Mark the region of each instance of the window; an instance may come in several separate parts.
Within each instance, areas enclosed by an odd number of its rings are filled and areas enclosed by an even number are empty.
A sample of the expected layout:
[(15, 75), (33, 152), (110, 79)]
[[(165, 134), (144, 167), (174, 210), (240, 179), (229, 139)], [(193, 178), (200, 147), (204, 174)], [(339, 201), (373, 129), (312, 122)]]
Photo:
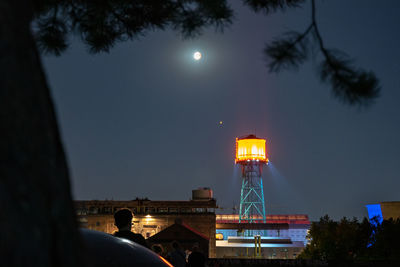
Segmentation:
[(159, 207), (158, 210), (159, 213), (167, 213), (168, 212), (168, 208), (166, 207)]
[(178, 213), (178, 208), (174, 207), (170, 207), (169, 210), (170, 213)]
[(98, 208), (97, 207), (93, 207), (93, 206), (89, 208), (89, 214), (97, 214), (98, 212)]
[(76, 211), (78, 216), (79, 215), (87, 215), (87, 209), (83, 207), (82, 208), (78, 208)]
[(143, 225), (143, 228), (157, 228), (157, 225)]
[(191, 212), (191, 208), (182, 208), (179, 210), (183, 213), (190, 213)]
[(206, 209), (204, 208), (197, 208), (196, 207), (195, 212), (201, 213), (206, 212)]
[(112, 207), (103, 207), (102, 209), (102, 213), (105, 214), (111, 214), (112, 212)]
[(145, 207), (145, 212), (146, 214), (151, 213), (155, 213), (155, 208), (153, 207)]

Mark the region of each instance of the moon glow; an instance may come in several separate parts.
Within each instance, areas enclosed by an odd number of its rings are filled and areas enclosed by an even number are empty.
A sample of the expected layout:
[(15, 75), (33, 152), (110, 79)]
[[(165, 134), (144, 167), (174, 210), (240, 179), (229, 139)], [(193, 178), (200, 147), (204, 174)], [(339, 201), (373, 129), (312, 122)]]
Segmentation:
[(201, 59), (202, 58), (202, 54), (198, 51), (197, 51), (193, 54), (193, 58), (197, 61)]

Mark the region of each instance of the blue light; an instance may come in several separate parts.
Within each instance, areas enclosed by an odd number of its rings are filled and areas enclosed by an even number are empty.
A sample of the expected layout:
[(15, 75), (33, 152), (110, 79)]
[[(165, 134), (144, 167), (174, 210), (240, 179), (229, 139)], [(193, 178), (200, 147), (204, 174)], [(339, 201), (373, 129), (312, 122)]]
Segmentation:
[[(368, 214), (369, 220), (371, 225), (375, 227), (383, 222), (383, 218), (380, 204), (368, 204), (370, 205), (366, 205), (367, 211), (368, 209)], [(374, 243), (375, 242), (371, 240), (367, 245), (367, 247), (371, 247)], [(371, 238), (372, 237), (375, 235), (375, 229), (374, 231), (373, 229)]]
[(381, 224), (383, 220), (383, 217), (381, 209), (381, 205), (379, 204), (368, 204), (370, 205), (366, 205), (366, 207), (368, 211), (368, 215), (369, 219), (372, 224), (376, 225), (375, 221), (373, 220), (377, 220), (378, 223)]

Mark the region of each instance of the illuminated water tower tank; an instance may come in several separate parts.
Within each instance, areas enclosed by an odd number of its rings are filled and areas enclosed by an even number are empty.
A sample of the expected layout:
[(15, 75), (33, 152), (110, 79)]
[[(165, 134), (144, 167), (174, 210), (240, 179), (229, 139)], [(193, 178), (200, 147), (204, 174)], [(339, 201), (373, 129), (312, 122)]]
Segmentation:
[(266, 147), (266, 139), (258, 138), (254, 135), (249, 135), (244, 137), (236, 138), (236, 150), (235, 163), (240, 165), (242, 170), (242, 182), (239, 215), (239, 223), (266, 223), (266, 218), (264, 196), (262, 178), (262, 170), (263, 166), (269, 163)]

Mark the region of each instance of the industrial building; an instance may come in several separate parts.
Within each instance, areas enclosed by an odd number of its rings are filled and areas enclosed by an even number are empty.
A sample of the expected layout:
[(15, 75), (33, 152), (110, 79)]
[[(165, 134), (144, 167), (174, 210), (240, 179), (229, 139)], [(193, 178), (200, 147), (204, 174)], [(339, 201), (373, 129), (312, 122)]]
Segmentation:
[[(255, 235), (260, 234), (264, 235), (260, 241), (260, 252), (258, 257), (283, 259), (288, 258), (293, 258), (299, 254), (304, 247), (306, 240), (306, 235), (310, 225), (307, 215), (266, 215), (266, 223), (249, 223), (239, 222), (239, 215), (224, 214), (216, 215), (216, 201), (213, 197), (211, 188), (200, 188), (192, 191), (192, 199), (187, 201), (154, 201), (146, 199), (138, 199), (127, 201), (105, 200), (75, 201), (76, 210), (81, 227), (113, 234), (117, 230), (113, 215), (118, 209), (129, 208), (134, 214), (132, 231), (141, 234), (152, 243), (157, 242), (164, 245), (168, 243), (165, 236), (170, 236), (171, 240), (178, 240), (186, 248), (190, 249), (190, 243), (180, 239), (189, 235), (200, 238), (196, 242), (202, 244), (207, 243), (207, 249), (203, 245), (206, 254), (210, 257), (227, 257), (232, 258), (253, 257), (255, 246), (254, 237), (242, 238), (244, 230), (252, 230)], [(171, 237), (178, 232), (180, 237)]]
[(114, 219), (113, 214), (118, 210), (124, 208), (130, 209), (134, 213), (132, 231), (143, 235), (146, 239), (174, 224), (178, 220), (208, 239), (209, 244), (208, 253), (209, 257), (215, 257), (215, 249), (216, 217), (215, 213), (216, 205), (216, 201), (212, 195), (212, 190), (208, 188), (202, 188), (192, 191), (192, 199), (187, 201), (154, 201), (146, 199), (138, 199), (127, 201), (103, 200), (75, 201), (75, 207), (79, 222), (82, 227), (104, 232), (111, 234), (118, 230), (114, 224)]
[[(233, 258), (237, 257), (239, 258), (256, 256), (260, 258), (277, 259), (293, 259), (297, 257), (304, 248), (307, 242), (307, 236), (310, 226), (310, 222), (307, 215), (303, 214), (296, 214), (292, 215), (266, 215), (266, 223), (239, 223), (239, 215), (216, 215), (216, 229), (217, 233), (216, 248), (216, 257), (221, 258), (228, 257)], [(257, 242), (254, 236), (260, 236), (258, 253), (256, 253)], [(245, 231), (251, 231), (251, 237), (245, 235)]]

